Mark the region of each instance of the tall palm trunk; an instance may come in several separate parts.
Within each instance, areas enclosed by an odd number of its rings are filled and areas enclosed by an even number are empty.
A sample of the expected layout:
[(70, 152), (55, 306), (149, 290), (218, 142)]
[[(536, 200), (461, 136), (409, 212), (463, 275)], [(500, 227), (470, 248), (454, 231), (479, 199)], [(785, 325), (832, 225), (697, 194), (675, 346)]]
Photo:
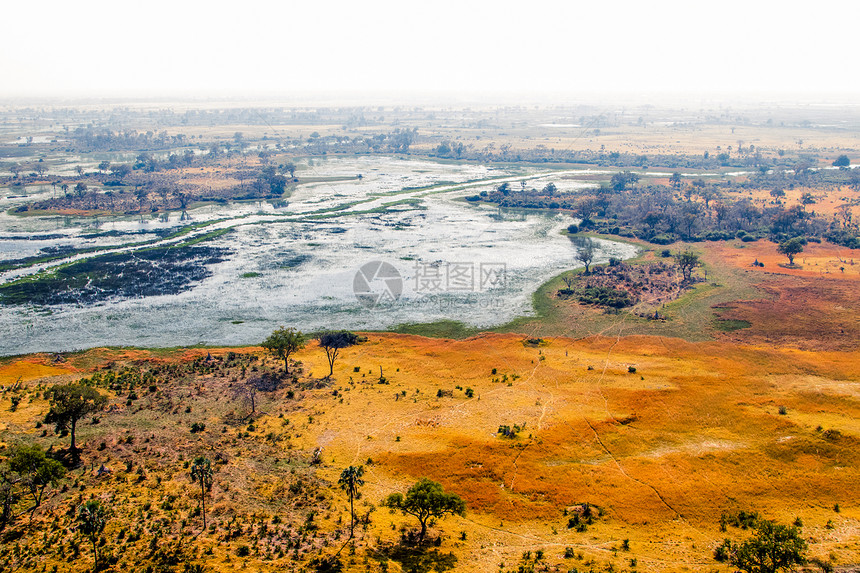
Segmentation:
[(353, 506), (353, 495), (350, 495), (350, 504), (351, 518), (351, 522), (350, 538), (351, 540), (354, 536), (354, 520), (355, 516)]
[(205, 503), (205, 489), (204, 480), (201, 479), (201, 500), (203, 519), (203, 528), (205, 531), (206, 527)]

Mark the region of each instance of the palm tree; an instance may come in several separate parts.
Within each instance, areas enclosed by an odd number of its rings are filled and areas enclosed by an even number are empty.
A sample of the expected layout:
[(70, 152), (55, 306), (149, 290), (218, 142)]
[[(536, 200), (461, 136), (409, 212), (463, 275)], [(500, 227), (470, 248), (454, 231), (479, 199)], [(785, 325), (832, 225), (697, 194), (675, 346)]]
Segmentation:
[(364, 472), (363, 466), (348, 466), (342, 473), (338, 481), (339, 486), (346, 492), (349, 497), (350, 505), (351, 522), (350, 535), (349, 539), (352, 539), (354, 535), (354, 516), (353, 503), (355, 498), (360, 498), (360, 491), (357, 489), (365, 483), (361, 478)]
[(199, 455), (193, 462), (191, 468), (191, 477), (192, 481), (199, 484), (201, 488), (201, 506), (203, 518), (203, 528), (206, 529), (205, 506), (205, 493), (212, 488), (213, 474), (211, 467), (211, 463), (209, 459)]
[(107, 520), (107, 513), (105, 509), (98, 500), (93, 499), (86, 502), (78, 508), (77, 517), (79, 523), (78, 530), (89, 538), (92, 543), (94, 551), (94, 571), (98, 570), (99, 557), (97, 546), (97, 541), (105, 527)]

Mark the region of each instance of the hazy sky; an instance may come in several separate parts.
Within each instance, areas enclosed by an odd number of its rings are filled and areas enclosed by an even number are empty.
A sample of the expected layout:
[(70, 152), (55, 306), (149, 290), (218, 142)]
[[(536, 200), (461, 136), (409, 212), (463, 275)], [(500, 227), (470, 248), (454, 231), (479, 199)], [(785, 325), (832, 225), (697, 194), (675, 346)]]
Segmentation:
[(4, 3), (0, 69), (0, 96), (135, 95), (139, 96), (283, 94), (317, 92), (619, 92), (830, 92), (860, 94), (860, 74), (856, 72), (858, 2), (692, 1), (468, 1), (381, 1), (373, 0), (284, 2), (238, 1), (11, 1)]

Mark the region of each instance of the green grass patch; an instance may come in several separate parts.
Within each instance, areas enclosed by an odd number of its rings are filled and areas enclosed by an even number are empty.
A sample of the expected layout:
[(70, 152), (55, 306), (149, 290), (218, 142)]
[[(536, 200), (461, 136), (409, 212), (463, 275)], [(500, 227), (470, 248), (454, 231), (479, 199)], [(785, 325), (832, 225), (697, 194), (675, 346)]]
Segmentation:
[(713, 326), (717, 331), (724, 332), (731, 332), (751, 327), (752, 325), (749, 321), (736, 319), (722, 319), (718, 318), (713, 321)]
[(304, 177), (300, 178), (296, 185), (310, 184), (315, 183), (340, 182), (357, 180), (362, 179), (356, 175), (354, 176), (324, 176)]
[[(34, 256), (0, 263), (0, 272), (19, 269), (64, 259), (84, 254), (94, 254), (102, 252), (156, 244), (162, 241), (167, 241), (184, 236), (196, 230), (224, 220), (220, 219), (186, 226), (161, 238), (153, 239), (147, 241), (131, 242), (108, 246), (101, 246), (66, 250), (62, 252)], [(179, 246), (187, 246), (225, 234), (220, 231), (217, 235), (205, 236), (193, 242), (184, 242)]]
[[(694, 341), (712, 340), (717, 333), (733, 325), (718, 325), (714, 319), (713, 307), (737, 300), (761, 298), (762, 294), (752, 282), (752, 277), (727, 263), (717, 261), (697, 270), (699, 277), (707, 273), (707, 281), (699, 283), (675, 300), (659, 308), (659, 315), (666, 320), (652, 320), (636, 315), (635, 312), (646, 310), (637, 307), (610, 312), (600, 312), (595, 309), (575, 308), (576, 304), (573, 300), (560, 300), (555, 294), (566, 286), (559, 275), (540, 286), (533, 295), (534, 316), (518, 317), (506, 324), (490, 329), (496, 332), (525, 333), (532, 337), (563, 336), (578, 338), (596, 335), (609, 336), (650, 335), (673, 337)], [(628, 264), (646, 263), (646, 249), (637, 257), (624, 262)], [(680, 243), (675, 246), (679, 251), (689, 247), (700, 251), (702, 244), (688, 245)], [(591, 235), (615, 241), (620, 239)]]
[(24, 305), (93, 304), (113, 298), (131, 298), (180, 293), (212, 274), (206, 266), (224, 261), (230, 252), (225, 249), (205, 247), (170, 246), (165, 247), (141, 249), (131, 252), (120, 252), (101, 255), (63, 264), (51, 269), (0, 286), (0, 305)]
[(225, 235), (233, 230), (232, 228), (226, 228), (208, 232), (179, 243), (174, 247), (186, 247), (195, 245)]

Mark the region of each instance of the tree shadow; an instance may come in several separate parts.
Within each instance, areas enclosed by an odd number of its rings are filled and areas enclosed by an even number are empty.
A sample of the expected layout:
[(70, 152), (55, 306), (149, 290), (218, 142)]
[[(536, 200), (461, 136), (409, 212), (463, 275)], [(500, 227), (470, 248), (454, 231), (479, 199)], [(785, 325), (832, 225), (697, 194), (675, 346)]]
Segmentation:
[(75, 469), (81, 467), (81, 454), (83, 450), (80, 448), (76, 448), (72, 450), (69, 448), (62, 448), (54, 450), (52, 445), (46, 452), (46, 456), (59, 462), (68, 469)]
[(310, 562), (311, 568), (317, 573), (340, 573), (343, 569), (343, 564), (338, 555), (329, 556), (316, 558)]
[(384, 559), (390, 559), (400, 564), (404, 573), (428, 573), (432, 571), (441, 573), (455, 568), (458, 558), (452, 553), (443, 553), (434, 547), (428, 547), (439, 543), (429, 538), (423, 545), (417, 545), (405, 539), (399, 543), (378, 548), (379, 556)]

